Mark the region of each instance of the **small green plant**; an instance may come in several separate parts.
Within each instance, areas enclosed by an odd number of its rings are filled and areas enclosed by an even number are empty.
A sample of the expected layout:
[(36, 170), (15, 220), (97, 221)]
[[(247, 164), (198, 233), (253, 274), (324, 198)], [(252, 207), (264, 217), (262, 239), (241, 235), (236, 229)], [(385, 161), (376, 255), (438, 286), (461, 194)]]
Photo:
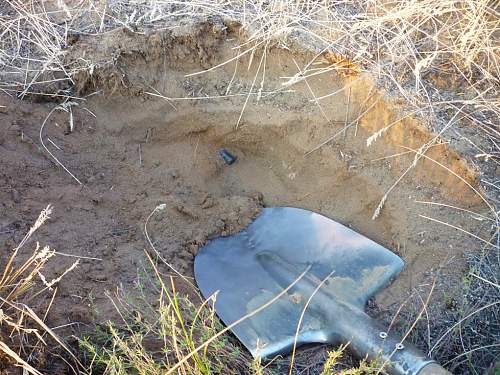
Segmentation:
[[(191, 297), (177, 292), (174, 280), (171, 276), (167, 287), (152, 258), (146, 253), (148, 261), (138, 272), (135, 295), (123, 290), (113, 296), (108, 296), (122, 319), (118, 322), (108, 321), (96, 327), (94, 332), (80, 340), (80, 348), (89, 372), (93, 374), (116, 375), (134, 374), (149, 375), (167, 375), (172, 373), (186, 375), (237, 374), (268, 375), (282, 374), (284, 369), (290, 369), (286, 359), (263, 365), (260, 358), (253, 359), (248, 353), (242, 350), (237, 342), (233, 340), (217, 317), (212, 306), (215, 298), (204, 300), (199, 297), (199, 303), (194, 303)], [(365, 360), (361, 361), (359, 367), (340, 370), (338, 362), (342, 357), (347, 345), (328, 353), (328, 359), (324, 365), (322, 375), (360, 375), (376, 373), (380, 367), (377, 361), (369, 362)], [(156, 290), (157, 296), (154, 302), (143, 292), (147, 290)]]
[(358, 367), (354, 368), (344, 369), (340, 369), (339, 363), (343, 356), (348, 344), (346, 345), (341, 345), (337, 350), (328, 351), (328, 357), (323, 367), (323, 372), (322, 370), (321, 375), (370, 375), (379, 373), (383, 374), (384, 372), (381, 368), (381, 363), (377, 360), (369, 361), (366, 359), (361, 360)]
[(252, 371), (260, 366), (252, 361), (249, 355), (243, 354), (237, 345), (231, 342), (228, 335), (222, 335), (201, 350), (196, 351), (197, 347), (211, 338), (224, 328), (215, 315), (215, 311), (210, 305), (209, 301), (204, 301), (197, 307), (187, 295), (177, 293), (174, 279), (170, 278), (168, 288), (160, 275), (152, 259), (147, 256), (156, 277), (147, 281), (154, 285), (159, 285), (156, 303), (149, 303), (140, 292), (146, 287), (144, 279), (148, 273), (139, 272), (138, 288), (139, 296), (135, 299), (126, 292), (110, 297), (121, 318), (119, 324), (109, 321), (99, 326), (93, 334), (80, 340), (80, 347), (85, 354), (87, 365), (92, 372), (112, 375), (131, 374), (164, 374), (191, 352), (195, 352), (189, 359), (180, 365), (177, 373), (183, 374), (204, 375), (224, 373), (225, 374), (241, 373), (241, 369)]

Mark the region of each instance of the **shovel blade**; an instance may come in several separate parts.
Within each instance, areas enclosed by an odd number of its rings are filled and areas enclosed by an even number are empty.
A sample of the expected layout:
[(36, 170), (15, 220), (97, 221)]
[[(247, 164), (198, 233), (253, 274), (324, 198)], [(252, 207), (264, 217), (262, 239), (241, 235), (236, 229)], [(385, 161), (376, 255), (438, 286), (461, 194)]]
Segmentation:
[[(268, 358), (277, 354), (288, 353), (296, 339), (297, 344), (331, 342), (335, 340), (336, 320), (344, 322), (350, 318), (338, 316), (349, 311), (362, 311), (368, 299), (392, 280), (403, 268), (404, 262), (389, 250), (346, 227), (322, 215), (301, 209), (286, 207), (264, 208), (251, 225), (244, 230), (232, 236), (214, 239), (201, 249), (195, 259), (195, 278), (204, 297), (208, 298), (217, 292), (215, 306), (217, 314), (225, 324), (229, 325), (271, 300), (296, 280), (303, 271), (308, 271), (289, 291), (266, 308), (235, 326), (232, 331), (254, 356)], [(297, 334), (297, 329), (300, 319), (301, 323)]]

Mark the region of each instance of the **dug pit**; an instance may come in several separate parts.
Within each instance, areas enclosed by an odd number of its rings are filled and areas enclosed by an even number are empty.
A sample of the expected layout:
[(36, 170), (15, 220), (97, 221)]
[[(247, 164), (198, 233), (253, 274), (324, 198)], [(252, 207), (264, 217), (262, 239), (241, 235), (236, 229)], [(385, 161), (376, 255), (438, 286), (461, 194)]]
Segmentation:
[[(67, 313), (53, 308), (49, 316), (53, 324), (90, 323), (112, 314), (113, 309), (103, 291), (122, 287), (133, 290), (145, 261), (144, 250), (153, 251), (144, 234), (144, 225), (153, 245), (165, 262), (187, 277), (192, 277), (193, 256), (209, 238), (234, 233), (249, 224), (262, 206), (293, 206), (315, 211), (344, 224), (394, 251), (406, 261), (406, 268), (396, 281), (377, 296), (376, 305), (393, 315), (399, 305), (416, 289), (424, 295), (435, 280), (437, 295), (461, 293), (457, 290), (465, 265), (462, 253), (478, 247), (474, 240), (449, 225), (478, 234), (487, 229), (467, 212), (459, 214), (440, 204), (458, 206), (480, 214), (486, 209), (478, 195), (474, 170), (414, 116), (377, 88), (370, 76), (356, 71), (339, 71), (329, 58), (297, 39), (285, 48), (276, 46), (264, 48), (241, 47), (245, 37), (234, 24), (203, 23), (145, 35), (118, 30), (95, 37), (79, 39), (68, 51), (68, 62), (93, 61), (92, 69), (79, 73), (75, 79), (78, 96), (86, 96), (86, 100), (49, 114), (50, 105), (19, 103), (4, 96), (1, 100), (12, 109), (2, 115), (9, 126), (3, 134), (1, 172), (6, 184), (0, 192), (4, 208), (2, 240), (10, 244), (46, 204), (53, 203), (55, 212), (44, 233), (47, 242), (62, 253), (84, 257), (79, 267), (61, 284), (59, 296), (66, 300)], [(233, 165), (226, 165), (217, 152), (223, 147), (238, 158)], [(39, 134), (49, 150), (74, 176), (61, 169), (39, 144)], [(435, 297), (435, 309), (448, 308), (445, 301)], [(74, 259), (62, 256), (60, 262), (68, 265)], [(154, 208), (166, 202), (164, 211)], [(163, 273), (171, 270), (161, 263)]]

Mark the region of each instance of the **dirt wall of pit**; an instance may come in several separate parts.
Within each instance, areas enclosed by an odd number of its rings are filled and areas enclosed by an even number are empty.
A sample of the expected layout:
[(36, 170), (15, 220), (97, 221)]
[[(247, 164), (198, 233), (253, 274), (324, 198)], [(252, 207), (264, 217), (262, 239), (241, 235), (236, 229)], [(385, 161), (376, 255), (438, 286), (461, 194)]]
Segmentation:
[[(377, 89), (369, 74), (344, 75), (312, 44), (306, 45), (300, 37), (292, 38), (286, 47), (276, 45), (258, 49), (234, 23), (214, 22), (181, 25), (169, 30), (149, 34), (118, 30), (96, 37), (79, 39), (67, 54), (68, 65), (92, 61), (91, 69), (79, 72), (74, 78), (78, 95), (89, 95), (86, 104), (97, 118), (97, 130), (101, 137), (128, 151), (141, 144), (141, 163), (151, 169), (151, 178), (161, 180), (169, 177), (155, 166), (164, 165), (180, 174), (188, 185), (200, 187), (213, 196), (247, 195), (260, 192), (265, 205), (290, 205), (318, 211), (343, 223), (396, 251), (408, 264), (406, 271), (384, 295), (393, 302), (432, 272), (447, 265), (449, 274), (457, 281), (464, 264), (461, 256), (463, 249), (475, 247), (473, 241), (459, 236), (455, 230), (425, 217), (477, 231), (470, 218), (433, 209), (417, 201), (445, 202), (481, 212), (486, 209), (477, 193), (476, 172), (453, 150), (399, 102)], [(238, 162), (229, 168), (220, 163), (216, 151), (224, 146), (238, 157)], [(372, 217), (384, 194), (396, 183), (376, 220)], [(425, 150), (425, 156), (412, 168), (417, 150)], [(366, 140), (379, 130), (380, 135), (368, 148)]]
[[(113, 31), (96, 38), (80, 40), (72, 48), (68, 56), (69, 61), (92, 60), (92, 69), (80, 72), (75, 78), (78, 95), (102, 90), (107, 98), (142, 98), (146, 110), (154, 110), (154, 101), (163, 100), (150, 94), (165, 95), (176, 110), (164, 115), (173, 118), (196, 108), (208, 114), (233, 108), (234, 116), (224, 123), (205, 121), (206, 130), (214, 125), (213, 132), (222, 139), (228, 136), (237, 139), (237, 129), (250, 126), (258, 127), (257, 134), (264, 128), (282, 135), (286, 133), (289, 140), (299, 151), (307, 153), (337, 133), (342, 126), (352, 126), (317, 152), (326, 158), (334, 143), (345, 140), (346, 134), (360, 131), (359, 138), (362, 142), (354, 141), (358, 162), (369, 163), (375, 155), (402, 155), (389, 158), (392, 167), (407, 168), (418, 151), (427, 150), (411, 173), (420, 181), (436, 183), (455, 199), (468, 205), (480, 204), (480, 199), (468, 184), (477, 189), (476, 172), (455, 152), (425, 126), (423, 121), (404, 110), (401, 103), (379, 91), (368, 73), (343, 78), (312, 45), (305, 46), (301, 38), (293, 39), (287, 50), (277, 46), (269, 47), (264, 54), (262, 48), (251, 49), (256, 43), (248, 42), (236, 23), (220, 22), (182, 25), (170, 31), (156, 32), (147, 35), (132, 33), (126, 29)], [(379, 136), (386, 141), (380, 147), (375, 140), (370, 148), (363, 144), (368, 137), (390, 126)], [(301, 79), (300, 70), (309, 65), (308, 78)], [(270, 105), (276, 110), (264, 112), (259, 108)], [(318, 74), (318, 70), (330, 67), (330, 72)], [(245, 93), (251, 91), (262, 94), (247, 97)], [(194, 99), (203, 96), (214, 97), (219, 99)], [(210, 71), (194, 76), (187, 76), (204, 70)], [(294, 78), (299, 83), (287, 85)], [(182, 131), (193, 132), (200, 130), (195, 128)], [(314, 100), (328, 95), (325, 99)]]

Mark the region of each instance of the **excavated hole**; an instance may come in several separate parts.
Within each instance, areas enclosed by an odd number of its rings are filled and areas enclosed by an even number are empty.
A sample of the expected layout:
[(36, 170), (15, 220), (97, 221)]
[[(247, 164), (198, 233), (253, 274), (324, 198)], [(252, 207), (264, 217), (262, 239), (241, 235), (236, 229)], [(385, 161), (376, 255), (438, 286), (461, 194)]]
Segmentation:
[[(476, 186), (474, 172), (445, 144), (438, 142), (425, 153), (437, 163), (424, 158), (401, 180), (390, 194), (378, 218), (372, 221), (372, 215), (385, 193), (413, 162), (415, 150), (436, 137), (410, 116), (394, 124), (403, 116), (396, 103), (382, 96), (368, 76), (340, 77), (335, 71), (314, 75), (294, 85), (283, 85), (314, 57), (298, 44), (286, 50), (276, 48), (246, 55), (203, 74), (185, 77), (234, 58), (238, 43), (237, 32), (205, 24), (172, 33), (132, 36), (119, 32), (106, 36), (101, 45), (114, 47), (115, 64), (78, 80), (81, 90), (104, 89), (104, 95), (92, 97), (88, 106), (96, 115), (96, 126), (104, 151), (110, 143), (136, 158), (133, 167), (114, 171), (120, 181), (145, 178), (144, 187), (148, 194), (171, 202), (173, 215), (155, 225), (165, 258), (191, 275), (192, 254), (210, 236), (229, 233), (246, 225), (254, 213), (255, 197), (262, 195), (264, 206), (295, 206), (319, 212), (352, 228), (393, 250), (406, 261), (407, 267), (394, 284), (378, 295), (378, 303), (385, 307), (401, 302), (413, 289), (429, 285), (430, 276), (441, 270), (437, 288), (453, 293), (464, 266), (462, 253), (475, 247), (474, 242), (454, 229), (422, 217), (427, 216), (477, 233), (480, 228), (471, 217), (416, 201), (433, 201), (484, 212), (481, 200), (466, 183)], [(219, 210), (208, 216), (203, 211), (232, 196), (239, 200), (232, 220)], [(183, 256), (173, 233), (162, 237), (165, 226), (179, 228), (178, 236), (192, 240), (189, 256)], [(227, 167), (217, 153), (219, 148), (225, 148), (238, 157), (236, 164)], [(395, 123), (370, 146), (366, 145), (366, 139), (376, 131)], [(77, 47), (104, 60), (105, 56), (90, 50), (91, 45), (83, 43)], [(304, 155), (336, 133), (335, 139), (308, 155)], [(318, 57), (312, 67), (328, 67), (327, 62)], [(202, 231), (207, 220), (216, 225), (214, 230)], [(337, 92), (317, 102), (311, 99)], [(344, 132), (338, 133), (347, 124), (354, 124)], [(249, 90), (262, 93), (247, 97)]]
[[(474, 171), (446, 144), (437, 142), (425, 154), (443, 166), (424, 158), (393, 188), (377, 220), (371, 218), (382, 197), (415, 160), (413, 151), (436, 137), (410, 116), (404, 117), (397, 103), (386, 98), (366, 75), (343, 78), (333, 70), (288, 86), (284, 84), (315, 57), (297, 42), (285, 49), (273, 48), (248, 54), (203, 74), (187, 76), (232, 59), (240, 50), (233, 48), (243, 41), (236, 28), (204, 24), (145, 35), (116, 31), (79, 40), (67, 54), (68, 62), (93, 61), (93, 68), (74, 77), (80, 95), (91, 94), (83, 104), (73, 107), (74, 132), (64, 135), (69, 113), (57, 110), (48, 119), (42, 135), (51, 151), (84, 183), (83, 187), (73, 184), (70, 176), (60, 169), (54, 169), (43, 150), (39, 153), (29, 141), (39, 137), (38, 131), (48, 112), (43, 105), (17, 104), (20, 110), (9, 112), (14, 136), (5, 138), (2, 171), (21, 197), (17, 203), (6, 203), (6, 224), (20, 219), (14, 215), (20, 204), (24, 214), (36, 215), (42, 206), (52, 202), (55, 208), (48, 232), (41, 232), (51, 246), (62, 251), (102, 260), (83, 259), (79, 267), (65, 278), (58, 296), (66, 302), (53, 307), (49, 317), (54, 327), (73, 321), (92, 323), (117, 315), (103, 290), (137, 290), (148, 270), (145, 259), (144, 225), (148, 217), (148, 231), (159, 254), (187, 277), (192, 277), (192, 263), (197, 250), (211, 237), (234, 233), (249, 224), (261, 206), (293, 206), (316, 211), (346, 225), (396, 252), (406, 261), (406, 268), (393, 284), (378, 294), (375, 303), (382, 311), (378, 318), (389, 320), (409, 295), (417, 291), (424, 299), (435, 279), (434, 299), (426, 311), (430, 319), (452, 305), (453, 298), (462, 294), (460, 281), (465, 269), (464, 253), (480, 248), (474, 240), (453, 228), (422, 217), (434, 218), (487, 238), (487, 226), (467, 213), (417, 202), (428, 201), (454, 205), (484, 214), (487, 210), (468, 184), (476, 187)], [(227, 166), (216, 152), (224, 147), (239, 158), (233, 165)], [(394, 122), (369, 148), (366, 143), (368, 137)], [(413, 303), (405, 305), (411, 316), (422, 307), (414, 293)], [(317, 57), (310, 69), (326, 68), (329, 64)], [(336, 133), (338, 137), (308, 155), (304, 155)], [(167, 203), (167, 209), (149, 215), (159, 203)], [(11, 202), (9, 192), (1, 191), (3, 202)], [(61, 256), (58, 260), (66, 266), (73, 260)], [(180, 285), (179, 289), (190, 293), (191, 289)], [(311, 99), (333, 94), (316, 102)], [(339, 133), (346, 123), (353, 125)], [(168, 268), (160, 265), (161, 271), (167, 274)], [(16, 140), (21, 133), (25, 144)]]

